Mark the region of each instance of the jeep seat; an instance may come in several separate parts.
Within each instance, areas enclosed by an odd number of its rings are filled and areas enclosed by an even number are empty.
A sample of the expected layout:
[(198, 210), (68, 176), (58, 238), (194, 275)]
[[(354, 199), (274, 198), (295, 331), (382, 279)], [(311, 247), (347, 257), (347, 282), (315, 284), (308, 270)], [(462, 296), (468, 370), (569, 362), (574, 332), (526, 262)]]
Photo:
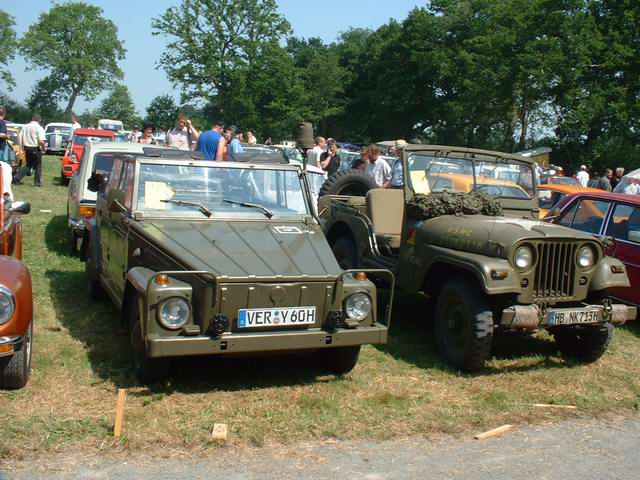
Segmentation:
[(367, 191), (366, 200), (367, 214), (372, 223), (377, 242), (381, 245), (385, 245), (395, 249), (400, 248), (404, 205), (404, 192), (400, 189), (387, 189), (378, 188)]

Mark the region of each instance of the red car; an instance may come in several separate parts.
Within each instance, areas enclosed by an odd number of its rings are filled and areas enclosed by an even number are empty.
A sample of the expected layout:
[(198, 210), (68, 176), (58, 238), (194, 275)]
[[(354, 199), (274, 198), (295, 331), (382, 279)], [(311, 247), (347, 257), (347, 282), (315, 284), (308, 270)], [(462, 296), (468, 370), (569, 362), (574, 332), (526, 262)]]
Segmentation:
[[(0, 389), (18, 389), (24, 387), (28, 380), (31, 367), (31, 359), (33, 323), (33, 310), (31, 276), (29, 271), (20, 260), (22, 255), (22, 227), (20, 214), (30, 213), (29, 203), (12, 201), (7, 192), (0, 192), (0, 359)], [(2, 169), (0, 169), (0, 186), (2, 186)]]
[(595, 192), (591, 190), (572, 194), (565, 197), (549, 213), (544, 220), (559, 224), (593, 234), (600, 237), (607, 237), (612, 240), (608, 249), (607, 254), (618, 259), (625, 265), (631, 286), (624, 288), (620, 287), (608, 290), (611, 296), (624, 302), (640, 306), (640, 196), (604, 192), (604, 191)]
[(115, 132), (107, 130), (91, 129), (78, 128), (74, 131), (63, 158), (61, 168), (61, 180), (63, 185), (68, 185), (70, 179), (78, 169), (84, 152), (84, 148), (87, 142), (94, 142), (115, 141)]

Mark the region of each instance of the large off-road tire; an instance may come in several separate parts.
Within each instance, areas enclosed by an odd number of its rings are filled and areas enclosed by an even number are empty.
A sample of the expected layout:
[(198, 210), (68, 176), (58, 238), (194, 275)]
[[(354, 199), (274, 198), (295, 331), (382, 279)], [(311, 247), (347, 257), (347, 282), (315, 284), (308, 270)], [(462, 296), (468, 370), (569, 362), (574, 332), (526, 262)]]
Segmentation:
[(358, 267), (357, 251), (354, 242), (349, 238), (339, 238), (331, 247), (333, 253), (340, 267), (345, 270), (353, 269)]
[(493, 314), (488, 299), (474, 282), (464, 277), (456, 277), (448, 280), (437, 297), (435, 316), (435, 335), (437, 344), (442, 356), (450, 365), (465, 371), (477, 371), (483, 368), (484, 364), (490, 353), (493, 336)]
[(368, 191), (377, 187), (372, 178), (356, 169), (349, 170), (339, 171), (330, 176), (321, 187), (319, 193), (319, 197), (327, 195), (365, 196)]
[(85, 263), (85, 270), (87, 277), (89, 298), (93, 301), (102, 301), (106, 296), (106, 294), (99, 278), (99, 266), (94, 264), (95, 260), (92, 254), (93, 250), (93, 238), (90, 237), (87, 249), (87, 255)]
[(559, 350), (564, 356), (578, 360), (582, 362), (591, 363), (599, 359), (606, 351), (613, 336), (614, 326), (610, 323), (606, 323), (598, 326), (575, 326), (557, 327), (552, 332)]
[(152, 358), (147, 356), (146, 349), (143, 337), (141, 324), (139, 320), (138, 299), (136, 295), (128, 305), (129, 310), (128, 315), (129, 330), (132, 349), (133, 364), (136, 375), (141, 382), (145, 384), (154, 383), (164, 379), (168, 376), (170, 365), (169, 359), (165, 357), (159, 358)]
[(30, 376), (32, 353), (32, 345), (33, 329), (31, 322), (25, 336), (21, 350), (8, 357), (4, 357), (0, 358), (0, 389), (4, 389), (13, 390), (23, 388), (26, 384)]
[(357, 363), (361, 347), (359, 346), (351, 346), (330, 348), (324, 349), (318, 352), (321, 369), (329, 373), (337, 375), (342, 375), (351, 371)]

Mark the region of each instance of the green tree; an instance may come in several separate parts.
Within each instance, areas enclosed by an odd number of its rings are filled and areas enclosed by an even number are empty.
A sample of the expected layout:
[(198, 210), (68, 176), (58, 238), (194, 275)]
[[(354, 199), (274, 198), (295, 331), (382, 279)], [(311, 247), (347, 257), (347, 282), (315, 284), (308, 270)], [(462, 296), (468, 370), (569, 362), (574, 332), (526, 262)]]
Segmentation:
[(11, 90), (15, 83), (12, 75), (8, 69), (6, 69), (9, 63), (14, 57), (16, 39), (15, 30), (14, 32), (15, 21), (13, 17), (4, 11), (0, 9), (0, 50), (3, 54), (0, 54), (0, 81), (4, 82), (8, 89)]
[(7, 114), (6, 120), (18, 123), (28, 123), (31, 118), (31, 113), (28, 108), (24, 105), (2, 93), (0, 93), (0, 105), (4, 106), (6, 110)]
[(99, 111), (103, 118), (107, 118), (119, 120), (127, 127), (132, 127), (136, 120), (137, 116), (134, 104), (128, 89), (125, 85), (120, 84), (116, 84), (108, 95), (102, 102)]
[(153, 34), (170, 36), (170, 41), (160, 60), (161, 65), (173, 83), (181, 89), (184, 100), (201, 98), (210, 102), (215, 96), (215, 103), (224, 108), (227, 91), (237, 82), (242, 83), (267, 49), (277, 46), (282, 37), (290, 31), (289, 23), (278, 13), (275, 0), (183, 0), (179, 6), (169, 8), (164, 14), (152, 20)]
[(27, 100), (26, 105), (29, 110), (34, 113), (39, 113), (42, 117), (44, 124), (56, 121), (62, 121), (63, 117), (63, 113), (60, 109), (58, 103), (58, 85), (56, 81), (50, 77), (45, 77), (34, 85)]
[(153, 98), (146, 110), (146, 121), (154, 123), (157, 127), (166, 129), (168, 130), (174, 126), (179, 109), (171, 95), (166, 94), (164, 95), (160, 95)]
[(90, 101), (102, 91), (108, 88), (118, 79), (124, 78), (117, 62), (124, 58), (125, 50), (122, 43), (119, 39), (116, 25), (110, 20), (103, 18), (101, 8), (80, 2), (69, 2), (60, 4), (54, 4), (49, 11), (41, 13), (36, 23), (31, 25), (20, 42), (20, 50), (32, 68), (46, 69), (50, 72), (50, 77), (56, 78), (60, 86), (60, 95), (68, 101), (64, 113), (70, 113), (79, 95)]

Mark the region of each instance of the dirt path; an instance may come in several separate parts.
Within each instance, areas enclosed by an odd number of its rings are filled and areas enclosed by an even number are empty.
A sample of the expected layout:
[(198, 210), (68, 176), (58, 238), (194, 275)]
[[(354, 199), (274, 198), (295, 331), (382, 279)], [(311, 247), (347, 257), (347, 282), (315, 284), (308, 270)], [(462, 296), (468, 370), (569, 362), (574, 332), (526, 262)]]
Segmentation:
[(567, 421), (550, 425), (521, 427), (500, 437), (482, 441), (460, 438), (443, 438), (436, 441), (412, 439), (383, 442), (329, 442), (304, 445), (296, 449), (289, 447), (282, 450), (271, 448), (243, 450), (217, 449), (206, 461), (149, 459), (103, 460), (69, 465), (68, 459), (54, 459), (48, 469), (4, 471), (0, 479), (92, 479), (136, 480), (153, 478), (157, 480), (222, 478), (229, 479), (363, 479), (370, 480), (443, 478), (496, 480), (520, 478), (534, 479), (579, 478), (583, 480), (636, 479), (640, 470), (640, 417), (613, 422), (597, 421)]

